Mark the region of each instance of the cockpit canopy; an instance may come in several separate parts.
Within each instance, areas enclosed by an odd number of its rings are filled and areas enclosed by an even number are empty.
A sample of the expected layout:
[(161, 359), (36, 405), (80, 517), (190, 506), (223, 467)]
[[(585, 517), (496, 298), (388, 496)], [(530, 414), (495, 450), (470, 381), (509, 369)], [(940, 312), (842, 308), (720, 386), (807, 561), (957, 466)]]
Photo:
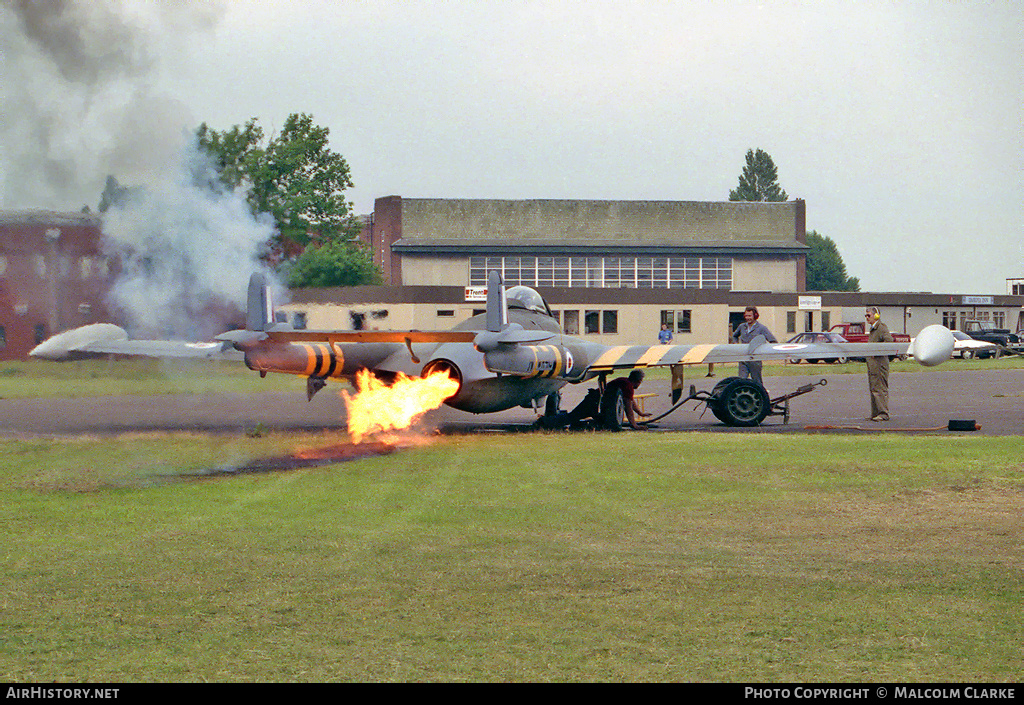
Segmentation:
[(527, 310), (549, 315), (549, 310), (544, 300), (538, 292), (528, 286), (519, 285), (506, 289), (506, 298), (509, 309), (515, 308)]

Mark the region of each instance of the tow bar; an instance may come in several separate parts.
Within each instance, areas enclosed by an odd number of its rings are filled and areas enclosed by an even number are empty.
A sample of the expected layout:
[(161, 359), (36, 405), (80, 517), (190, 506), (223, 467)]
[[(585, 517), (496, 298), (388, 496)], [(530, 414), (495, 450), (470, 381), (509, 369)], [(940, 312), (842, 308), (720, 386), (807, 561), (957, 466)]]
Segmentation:
[(826, 386), (827, 380), (823, 378), (817, 382), (804, 385), (789, 393), (770, 400), (772, 408), (768, 415), (779, 415), (783, 416), (783, 423), (788, 424), (790, 415), (789, 404), (789, 400), (812, 391), (818, 386)]
[(688, 401), (694, 400), (704, 403), (720, 421), (729, 426), (757, 426), (768, 416), (783, 416), (783, 424), (788, 424), (790, 415), (789, 400), (812, 391), (818, 386), (826, 386), (827, 380), (823, 378), (817, 382), (804, 385), (789, 393), (770, 399), (763, 387), (748, 379), (729, 377), (720, 381), (711, 392), (703, 390), (697, 391), (695, 385), (691, 384), (688, 396), (681, 399), (669, 409), (658, 416), (641, 422), (646, 425), (664, 418), (677, 410)]

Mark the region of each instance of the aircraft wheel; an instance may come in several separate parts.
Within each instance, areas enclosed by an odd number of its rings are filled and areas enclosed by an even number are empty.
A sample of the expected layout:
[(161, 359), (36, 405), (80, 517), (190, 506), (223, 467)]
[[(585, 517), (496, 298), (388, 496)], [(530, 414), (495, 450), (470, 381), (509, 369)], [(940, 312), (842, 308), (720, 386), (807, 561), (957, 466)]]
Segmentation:
[(770, 412), (770, 401), (766, 391), (763, 387), (750, 380), (737, 378), (733, 378), (720, 392), (711, 406), (713, 413), (728, 426), (750, 427), (759, 425)]
[(728, 377), (719, 381), (713, 388), (707, 405), (715, 417), (727, 425), (732, 425), (729, 421), (729, 417), (725, 414), (721, 401), (724, 394), (724, 390), (734, 382), (742, 379), (738, 377)]
[(554, 392), (554, 393), (547, 395), (545, 402), (545, 409), (544, 416), (556, 416), (559, 412), (560, 408), (561, 396), (561, 392)]
[(613, 431), (620, 431), (625, 420), (625, 404), (621, 389), (614, 387), (602, 396), (599, 414), (600, 423), (605, 429)]

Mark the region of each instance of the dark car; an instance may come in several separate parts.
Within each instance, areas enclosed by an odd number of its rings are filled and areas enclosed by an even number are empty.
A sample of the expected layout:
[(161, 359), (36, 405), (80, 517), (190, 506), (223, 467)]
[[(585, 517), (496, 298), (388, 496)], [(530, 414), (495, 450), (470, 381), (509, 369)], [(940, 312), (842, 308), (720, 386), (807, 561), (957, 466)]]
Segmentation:
[[(806, 332), (797, 335), (786, 341), (787, 344), (792, 343), (800, 343), (804, 344), (815, 343), (844, 343), (849, 342), (841, 335), (834, 332)], [(845, 357), (838, 358), (829, 358), (824, 360), (825, 362), (834, 363), (846, 363), (849, 359)], [(817, 359), (807, 359), (806, 361), (812, 365), (823, 361)], [(794, 359), (790, 361), (794, 363), (799, 363), (800, 359)]]

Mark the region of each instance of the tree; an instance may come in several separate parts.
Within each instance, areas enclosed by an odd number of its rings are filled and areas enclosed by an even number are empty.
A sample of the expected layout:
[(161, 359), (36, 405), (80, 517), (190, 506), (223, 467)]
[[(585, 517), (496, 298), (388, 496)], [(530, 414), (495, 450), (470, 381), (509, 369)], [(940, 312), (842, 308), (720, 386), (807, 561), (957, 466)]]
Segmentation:
[[(331, 286), (378, 282), (382, 278), (364, 251), (354, 242), (363, 225), (352, 213), (352, 204), (345, 199), (344, 191), (354, 185), (346, 159), (328, 147), (329, 129), (315, 124), (311, 115), (299, 113), (288, 116), (280, 133), (265, 142), (264, 133), (256, 118), (221, 132), (210, 129), (204, 122), (195, 133), (199, 146), (213, 157), (222, 185), (231, 190), (244, 189), (252, 213), (269, 213), (275, 221), (278, 234), (271, 243), (271, 259), (293, 272), (322, 272), (306, 281), (332, 281), (327, 284), (296, 284), (304, 286)], [(325, 277), (323, 271), (338, 267), (341, 262), (348, 263), (341, 269), (350, 274)], [(351, 280), (351, 272), (360, 272), (363, 280)], [(329, 245), (330, 249), (320, 254), (310, 252)]]
[(746, 155), (746, 164), (741, 173), (737, 189), (730, 191), (729, 201), (758, 201), (780, 202), (788, 200), (788, 195), (779, 185), (777, 181), (777, 169), (770, 155), (758, 148), (756, 152), (749, 149)]
[(810, 248), (806, 258), (806, 267), (807, 291), (860, 291), (860, 286), (858, 277), (848, 277), (846, 267), (835, 243), (830, 237), (820, 235), (815, 231), (809, 231), (806, 237), (807, 244)]
[(360, 226), (352, 213), (352, 205), (344, 199), (344, 191), (353, 185), (348, 164), (343, 157), (328, 147), (329, 128), (314, 125), (312, 115), (290, 114), (280, 132), (264, 144), (264, 133), (255, 117), (243, 125), (219, 132), (202, 123), (196, 134), (199, 147), (213, 156), (222, 184), (230, 190), (245, 188), (247, 200), (254, 213), (268, 213), (275, 219), (279, 233), (277, 246), (289, 256), (298, 252), (311, 242), (326, 242), (338, 239), (349, 240), (358, 234)]
[(366, 248), (357, 243), (334, 241), (319, 246), (311, 245), (306, 248), (303, 253), (286, 267), (286, 279), (290, 288), (314, 287), (351, 286), (362, 284), (379, 284), (382, 279), (380, 272)]
[(262, 155), (261, 143), (264, 137), (263, 130), (259, 126), (256, 118), (252, 118), (241, 129), (237, 124), (229, 130), (217, 132), (209, 128), (204, 121), (196, 131), (197, 142), (200, 149), (214, 158), (217, 171), (223, 185), (232, 190), (242, 187), (248, 190), (251, 185), (248, 173), (256, 166)]

